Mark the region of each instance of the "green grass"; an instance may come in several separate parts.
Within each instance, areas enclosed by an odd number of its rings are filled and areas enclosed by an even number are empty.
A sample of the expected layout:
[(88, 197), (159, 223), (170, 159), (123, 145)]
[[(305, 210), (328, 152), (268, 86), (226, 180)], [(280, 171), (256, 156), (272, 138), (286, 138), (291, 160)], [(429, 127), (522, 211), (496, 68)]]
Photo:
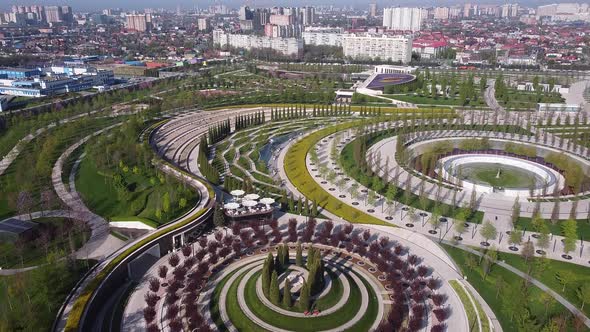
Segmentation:
[[(359, 310), (361, 302), (360, 290), (350, 277), (347, 277), (351, 286), (351, 291), (349, 300), (344, 307), (329, 315), (320, 317), (309, 317), (301, 318), (282, 315), (268, 308), (261, 302), (256, 293), (255, 285), (260, 272), (256, 272), (253, 276), (246, 284), (245, 293), (245, 300), (247, 305), (256, 316), (275, 327), (300, 331), (315, 331), (327, 329), (342, 325), (351, 319)], [(254, 331), (260, 330), (260, 328), (246, 317), (239, 308), (237, 301), (237, 288), (247, 271), (246, 271), (230, 286), (227, 306), (228, 314), (232, 322), (239, 330)], [(376, 316), (376, 308), (370, 308), (360, 321), (357, 322), (351, 330), (356, 331), (368, 330), (374, 321)], [(370, 294), (373, 293), (369, 302), (375, 305), (377, 302), (372, 289), (365, 284)]]
[[(455, 291), (460, 299), (462, 303), (466, 313), (468, 319), (468, 323), (470, 328), (470, 331), (475, 332), (479, 332), (480, 330), (476, 310), (473, 305), (471, 301), (469, 296), (465, 290), (459, 283), (457, 280), (450, 280), (449, 283)], [(484, 316), (479, 318), (483, 320)]]
[[(497, 165), (496, 167), (489, 165), (480, 165), (480, 167), (475, 165), (463, 167), (463, 174), (466, 175), (462, 178), (479, 183), (484, 183), (494, 187), (513, 188), (528, 188), (535, 179), (531, 173), (526, 171), (513, 168), (508, 168)], [(498, 177), (498, 171), (500, 168), (500, 174)]]
[(475, 297), (469, 289), (466, 289), (468, 294), (474, 299), (476, 309), (478, 314), (480, 318), (482, 328), (482, 332), (489, 332), (491, 331), (490, 322), (489, 318), (485, 312), (481, 304)]
[[(586, 219), (577, 219), (577, 229), (578, 233), (582, 238), (586, 239), (590, 238), (590, 220)], [(553, 223), (549, 220), (544, 220), (548, 228), (550, 233), (557, 235), (562, 235), (562, 223), (566, 220), (561, 220), (556, 223)], [(529, 217), (520, 217), (517, 222), (516, 226), (524, 230), (534, 230), (532, 223), (532, 219)]]
[[(52, 168), (63, 151), (80, 139), (98, 130), (113, 124), (121, 119), (100, 119), (88, 118), (59, 126), (39, 136), (24, 147), (19, 155), (0, 178), (0, 187), (3, 193), (0, 197), (0, 219), (17, 214), (16, 203), (16, 198), (20, 192), (29, 192), (33, 199), (32, 211), (42, 210), (39, 204), (41, 192), (52, 188), (51, 177)], [(56, 197), (52, 208), (60, 208)]]
[[(473, 286), (494, 312), (505, 332), (515, 332), (523, 330), (531, 331), (531, 325), (522, 323), (517, 317), (526, 309), (530, 315), (527, 320), (536, 326), (533, 330), (540, 330), (540, 326), (547, 324), (551, 318), (564, 314), (569, 317), (569, 311), (557, 302), (550, 303), (545, 312), (545, 306), (541, 301), (541, 296), (544, 292), (537, 287), (531, 284), (525, 287), (522, 279), (511, 272), (497, 265), (493, 267), (485, 280), (482, 268), (478, 266), (472, 270), (466, 265), (467, 257), (472, 256), (478, 262), (480, 257), (443, 243), (443, 247), (459, 267), (469, 283)], [(504, 285), (499, 290), (496, 283), (498, 279), (502, 279)], [(510, 316), (515, 313), (515, 317)]]
[(217, 283), (210, 300), (209, 306), (211, 314), (211, 318), (215, 324), (218, 330), (223, 331), (227, 331), (227, 329), (223, 323), (219, 310), (219, 299), (222, 289), (224, 288), (228, 281), (237, 271), (234, 270)]
[[(581, 285), (590, 283), (590, 268), (566, 262), (538, 258), (534, 258), (527, 264), (521, 256), (515, 254), (501, 253), (500, 258), (509, 264), (526, 273), (530, 271), (534, 277), (557, 293), (561, 295), (580, 309), (583, 303), (577, 295), (577, 291)], [(566, 271), (570, 273), (574, 276), (574, 281), (563, 290), (563, 285), (558, 281), (557, 276), (560, 271)], [(586, 315), (590, 315), (590, 305), (584, 307), (584, 311)]]
[[(166, 221), (181, 215), (190, 209), (198, 199), (192, 191), (185, 207), (181, 209), (177, 204), (171, 204), (171, 209), (168, 215), (164, 215), (160, 221), (156, 215), (156, 209), (162, 206), (161, 200), (166, 190), (159, 184), (151, 185), (148, 177), (140, 174), (127, 174), (126, 179), (129, 188), (134, 188), (126, 202), (120, 198), (114, 185), (112, 177), (99, 171), (89, 158), (83, 158), (76, 180), (76, 187), (84, 201), (91, 210), (104, 217), (114, 220), (138, 220), (155, 227)], [(174, 179), (170, 179), (174, 183), (178, 182)]]

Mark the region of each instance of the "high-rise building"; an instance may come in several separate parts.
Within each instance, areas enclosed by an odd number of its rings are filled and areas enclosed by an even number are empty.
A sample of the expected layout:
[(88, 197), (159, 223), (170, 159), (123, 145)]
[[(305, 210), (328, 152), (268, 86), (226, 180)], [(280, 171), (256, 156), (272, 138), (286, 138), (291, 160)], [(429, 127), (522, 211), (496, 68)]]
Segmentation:
[(374, 35), (367, 34), (363, 35), (348, 34), (343, 36), (342, 44), (343, 46), (343, 53), (345, 57), (349, 57), (357, 59), (374, 59), (389, 60), (396, 62), (409, 63), (411, 60), (413, 38), (404, 36)]
[(463, 17), (468, 18), (472, 16), (472, 5), (469, 3), (465, 3), (463, 9)]
[(69, 6), (61, 6), (62, 16), (62, 20), (65, 22), (69, 23), (73, 22), (74, 18), (72, 10), (73, 9)]
[(277, 38), (262, 36), (239, 34), (228, 34), (221, 30), (213, 30), (213, 43), (223, 48), (227, 46), (235, 48), (240, 48), (248, 50), (255, 49), (271, 49), (283, 55), (297, 57), (301, 57), (303, 53), (303, 43), (302, 39), (292, 38)]
[(317, 28), (308, 28), (302, 33), (302, 37), (305, 45), (327, 46), (342, 47), (342, 43), (343, 33), (342, 28), (331, 28), (319, 27)]
[(449, 19), (450, 13), (450, 8), (448, 7), (436, 7), (434, 10), (434, 16), (433, 14), (434, 19), (441, 20), (445, 20)]
[(313, 25), (315, 22), (315, 8), (313, 7), (307, 6), (301, 9), (302, 19), (302, 24), (306, 26)]
[(517, 4), (506, 4), (501, 6), (501, 17), (504, 18), (514, 17), (518, 16), (519, 5)]
[(291, 15), (283, 14), (275, 14), (270, 16), (269, 23), (275, 25), (285, 26), (290, 25), (295, 23), (294, 19)]
[(203, 31), (205, 31), (209, 29), (209, 19), (207, 18), (199, 18), (197, 22), (198, 30)]
[(422, 21), (426, 18), (423, 9), (419, 8), (411, 8), (403, 7), (405, 8), (396, 7), (394, 8), (385, 8), (383, 16), (383, 26), (389, 29), (396, 30), (411, 31), (413, 32), (421, 30)]
[(131, 30), (140, 32), (144, 32), (150, 29), (151, 15), (149, 14), (129, 14), (127, 15), (126, 16), (126, 25), (128, 30)]
[(376, 17), (377, 15), (377, 10), (378, 8), (376, 3), (372, 3), (370, 4), (369, 5), (369, 16), (372, 17)]
[(46, 6), (45, 9), (45, 15), (47, 23), (57, 23), (62, 22), (63, 18), (62, 7), (56, 6)]
[(253, 16), (253, 14), (249, 7), (247, 6), (241, 6), (239, 10), (239, 19), (242, 20), (251, 20)]

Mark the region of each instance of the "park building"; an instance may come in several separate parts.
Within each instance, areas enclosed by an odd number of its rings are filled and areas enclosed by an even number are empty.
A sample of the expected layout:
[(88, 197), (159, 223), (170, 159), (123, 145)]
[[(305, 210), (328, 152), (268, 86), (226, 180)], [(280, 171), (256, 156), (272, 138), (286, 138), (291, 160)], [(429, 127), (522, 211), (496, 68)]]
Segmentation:
[[(541, 91), (545, 93), (552, 92), (556, 93), (565, 94), (569, 93), (569, 87), (563, 85), (557, 84), (552, 85), (545, 83), (538, 83), (538, 87)], [(516, 87), (518, 91), (522, 91), (535, 92), (535, 84), (532, 82), (518, 82)]]
[(583, 106), (576, 104), (554, 103), (538, 103), (537, 106), (537, 111), (540, 112), (548, 112), (552, 113), (557, 112), (572, 112), (576, 113), (581, 111)]
[(419, 68), (415, 67), (407, 66), (384, 65), (383, 65), (379, 65), (374, 67), (374, 73), (381, 74), (413, 74)]
[(349, 57), (353, 59), (374, 59), (389, 60), (393, 62), (400, 62), (405, 64), (411, 61), (413, 37), (405, 36), (375, 35), (367, 34), (361, 35), (349, 34), (343, 36), (343, 53), (345, 57)]

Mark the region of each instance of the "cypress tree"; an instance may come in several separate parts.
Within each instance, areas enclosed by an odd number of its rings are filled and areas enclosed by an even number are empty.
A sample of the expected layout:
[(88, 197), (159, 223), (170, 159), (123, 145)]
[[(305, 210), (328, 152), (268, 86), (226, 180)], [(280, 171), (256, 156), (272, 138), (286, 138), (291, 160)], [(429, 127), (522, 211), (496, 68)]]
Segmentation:
[(270, 277), (272, 273), (275, 269), (274, 258), (272, 254), (270, 252), (267, 257), (268, 265), (268, 273), (267, 277), (269, 278), (269, 286), (270, 284)]
[(310, 304), (309, 295), (309, 290), (308, 285), (306, 281), (304, 281), (301, 290), (300, 289), (299, 303), (298, 303), (300, 310), (304, 311), (308, 311), (309, 309)]
[(287, 279), (285, 279), (284, 289), (283, 291), (282, 304), (284, 308), (288, 308), (292, 306), (291, 292), (290, 287), (291, 289), (290, 281)]
[(269, 279), (270, 274), (269, 267), (269, 263), (268, 258), (264, 260), (263, 268), (261, 274), (262, 287), (264, 294), (268, 296), (269, 292), (270, 282), (270, 277)]
[(277, 249), (277, 255), (275, 256), (274, 265), (274, 270), (278, 272), (281, 272), (283, 267), (281, 263), (282, 255), (282, 246), (278, 246)]
[(302, 248), (301, 244), (298, 241), (296, 251), (296, 265), (302, 267), (303, 265)]
[(280, 293), (278, 281), (278, 275), (276, 271), (273, 271), (271, 277), (270, 289), (270, 293), (269, 297), (271, 302), (276, 305), (279, 305), (281, 301), (280, 300)]
[(288, 245), (284, 244), (283, 246), (282, 255), (283, 257), (282, 266), (286, 268), (289, 264), (289, 249)]

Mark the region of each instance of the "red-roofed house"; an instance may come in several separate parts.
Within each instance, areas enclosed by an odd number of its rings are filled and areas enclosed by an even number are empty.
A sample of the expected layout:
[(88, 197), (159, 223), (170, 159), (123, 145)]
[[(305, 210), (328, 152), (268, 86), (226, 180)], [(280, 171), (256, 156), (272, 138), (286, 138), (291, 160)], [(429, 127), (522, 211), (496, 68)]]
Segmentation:
[(418, 39), (415, 39), (412, 44), (412, 51), (420, 55), (424, 59), (433, 59), (437, 57), (439, 53), (448, 48), (448, 43), (444, 37), (440, 36), (440, 39), (428, 38), (434, 36), (422, 36)]

